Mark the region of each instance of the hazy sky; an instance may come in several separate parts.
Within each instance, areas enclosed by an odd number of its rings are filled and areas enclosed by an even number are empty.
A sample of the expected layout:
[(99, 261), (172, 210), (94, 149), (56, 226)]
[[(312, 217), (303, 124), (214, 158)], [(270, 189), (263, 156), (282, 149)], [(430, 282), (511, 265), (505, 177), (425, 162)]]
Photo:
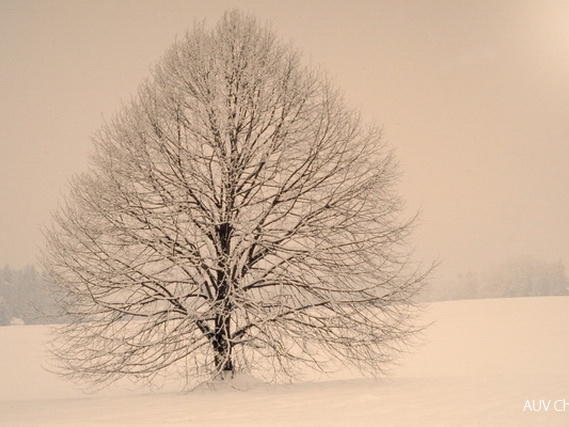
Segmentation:
[(0, 263), (18, 267), (35, 262), (38, 246), (42, 244), (41, 228), (49, 219), (49, 212), (56, 207), (72, 174), (86, 169), (91, 136), (133, 93), (171, 43), (197, 20), (215, 24), (226, 9), (239, 8), (271, 22), (278, 35), (304, 50), (306, 59), (325, 68), (345, 94), (345, 100), (361, 110), (364, 117), (383, 124), (385, 137), (398, 152), (402, 173), (400, 191), (411, 210), (422, 209), (415, 239), (418, 254), (427, 261), (437, 258), (443, 262), (437, 276), (446, 281), (462, 272), (518, 256), (531, 256), (547, 261), (562, 261), (569, 265), (569, 1), (538, 0), (498, 1), (491, 0), (353, 1), (222, 1), (164, 0), (109, 1), (34, 1), (0, 0)]

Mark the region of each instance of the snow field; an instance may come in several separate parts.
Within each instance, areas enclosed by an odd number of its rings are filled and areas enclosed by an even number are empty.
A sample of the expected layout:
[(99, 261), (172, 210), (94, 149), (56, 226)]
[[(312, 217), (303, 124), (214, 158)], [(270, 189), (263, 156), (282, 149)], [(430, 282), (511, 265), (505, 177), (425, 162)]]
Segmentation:
[[(435, 303), (426, 308), (423, 321), (436, 321), (423, 335), (424, 345), (402, 358), (402, 364), (394, 368), (392, 376), (378, 380), (364, 379), (344, 370), (325, 378), (312, 373), (305, 382), (287, 385), (266, 385), (242, 377), (220, 387), (205, 387), (187, 394), (178, 393), (179, 384), (173, 384), (160, 390), (134, 389), (130, 384), (121, 384), (96, 394), (87, 394), (41, 367), (48, 364), (43, 342), (48, 338), (46, 326), (12, 326), (0, 328), (0, 426), (25, 425), (32, 426), (161, 425), (218, 426), (367, 426), (555, 425), (569, 426), (569, 404), (560, 411), (555, 410), (554, 402), (569, 400), (569, 297), (542, 297), (534, 298), (460, 301)], [(550, 403), (547, 410), (534, 411), (527, 408), (528, 400), (536, 409), (541, 401)]]

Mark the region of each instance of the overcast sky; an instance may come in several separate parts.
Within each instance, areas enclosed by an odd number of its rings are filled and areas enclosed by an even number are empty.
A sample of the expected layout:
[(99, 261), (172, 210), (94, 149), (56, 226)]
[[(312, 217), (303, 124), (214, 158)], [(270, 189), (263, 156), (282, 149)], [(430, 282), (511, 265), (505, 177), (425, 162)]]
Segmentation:
[(324, 67), (343, 91), (347, 102), (360, 109), (365, 118), (383, 124), (385, 137), (397, 151), (403, 173), (399, 189), (411, 210), (422, 209), (415, 239), (418, 255), (428, 261), (436, 258), (442, 261), (437, 277), (448, 281), (460, 273), (515, 257), (526, 256), (569, 263), (569, 1), (538, 0), (498, 1), (491, 0), (355, 1), (235, 1), (151, 0), (32, 1), (0, 0), (0, 263), (19, 267), (36, 261), (37, 247), (42, 244), (41, 227), (49, 221), (49, 214), (58, 204), (72, 174), (86, 170), (91, 135), (129, 98), (176, 37), (199, 20), (214, 24), (227, 9), (238, 8), (271, 22), (278, 35), (304, 50), (306, 60)]

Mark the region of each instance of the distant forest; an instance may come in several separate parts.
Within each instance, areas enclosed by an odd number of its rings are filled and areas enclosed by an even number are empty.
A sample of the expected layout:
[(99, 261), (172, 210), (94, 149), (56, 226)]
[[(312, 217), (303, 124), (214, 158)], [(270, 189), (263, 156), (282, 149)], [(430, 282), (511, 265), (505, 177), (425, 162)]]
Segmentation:
[(535, 296), (558, 296), (569, 295), (569, 282), (564, 264), (560, 262), (547, 262), (533, 258), (525, 257), (510, 260), (479, 271), (472, 270), (458, 276), (451, 285), (440, 285), (434, 280), (431, 286), (427, 286), (422, 296), (424, 301), (456, 300), (494, 298), (528, 297)]
[[(454, 283), (444, 286), (439, 285), (435, 280), (425, 288), (420, 300), (426, 301), (537, 296), (569, 295), (569, 281), (563, 264), (559, 262), (549, 263), (534, 259), (527, 258), (512, 260), (485, 271), (472, 271), (458, 276)], [(52, 315), (55, 313), (53, 299), (49, 292), (48, 283), (36, 267), (30, 265), (18, 270), (6, 265), (0, 269), (0, 326), (14, 324), (41, 324), (62, 322), (62, 319)]]
[(21, 269), (16, 269), (6, 266), (0, 269), (0, 325), (19, 324), (38, 324), (53, 323), (59, 320), (49, 314), (53, 312), (53, 306), (45, 280), (39, 272), (34, 266), (29, 265)]

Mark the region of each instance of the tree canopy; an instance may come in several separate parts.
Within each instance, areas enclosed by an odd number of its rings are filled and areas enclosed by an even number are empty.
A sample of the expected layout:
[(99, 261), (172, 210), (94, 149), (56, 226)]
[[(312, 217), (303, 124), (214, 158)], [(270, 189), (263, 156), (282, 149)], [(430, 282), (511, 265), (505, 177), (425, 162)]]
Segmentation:
[(303, 64), (299, 51), (278, 41), (270, 28), (237, 11), (227, 13), (213, 29), (198, 24), (170, 48), (131, 102), (96, 134), (90, 171), (74, 178), (65, 204), (57, 213), (47, 235), (44, 263), (71, 323), (62, 328), (55, 348), (65, 373), (74, 378), (106, 382), (128, 375), (150, 378), (168, 368), (181, 365), (191, 383), (247, 370), (269, 379), (290, 376), (299, 364), (323, 370), (331, 359), (377, 374), (390, 361), (402, 342), (414, 332), (412, 298), (426, 278), (409, 267), (408, 237), (412, 222), (401, 217), (402, 204), (393, 187), (398, 173), (392, 152), (383, 141), (379, 127), (362, 125), (358, 113), (347, 106), (322, 72)]

